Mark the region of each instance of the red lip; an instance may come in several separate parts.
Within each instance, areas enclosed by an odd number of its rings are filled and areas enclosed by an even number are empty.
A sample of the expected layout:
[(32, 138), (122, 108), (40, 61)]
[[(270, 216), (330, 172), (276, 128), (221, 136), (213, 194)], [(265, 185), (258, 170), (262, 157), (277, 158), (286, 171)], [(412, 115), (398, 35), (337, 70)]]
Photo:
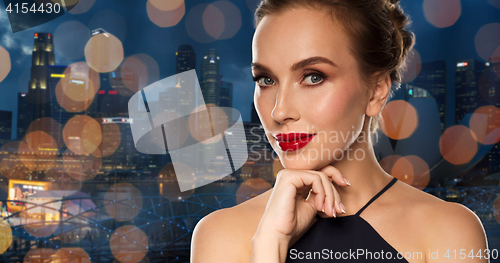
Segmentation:
[(305, 146), (312, 140), (315, 135), (316, 134), (298, 133), (290, 133), (288, 134), (278, 134), (277, 133), (276, 138), (280, 147), (283, 151), (294, 151), (299, 149)]

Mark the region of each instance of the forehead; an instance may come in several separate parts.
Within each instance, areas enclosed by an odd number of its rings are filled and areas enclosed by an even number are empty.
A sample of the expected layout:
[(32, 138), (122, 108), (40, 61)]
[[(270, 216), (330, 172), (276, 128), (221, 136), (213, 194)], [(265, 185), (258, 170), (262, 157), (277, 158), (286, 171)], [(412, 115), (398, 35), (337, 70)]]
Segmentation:
[(327, 12), (305, 8), (295, 8), (279, 13), (265, 16), (261, 21), (256, 29), (252, 44), (252, 50), (253, 62), (268, 65), (272, 68), (279, 65), (283, 66), (292, 64), (300, 60), (315, 56), (321, 56), (329, 58), (337, 64), (340, 68), (353, 66), (355, 62), (349, 47), (347, 35), (339, 24), (333, 20)]

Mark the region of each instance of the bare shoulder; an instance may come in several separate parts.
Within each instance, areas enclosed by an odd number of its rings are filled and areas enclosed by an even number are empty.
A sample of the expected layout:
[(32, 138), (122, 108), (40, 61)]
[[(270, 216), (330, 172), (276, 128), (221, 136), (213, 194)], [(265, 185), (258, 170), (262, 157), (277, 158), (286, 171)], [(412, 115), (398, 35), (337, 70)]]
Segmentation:
[(236, 206), (215, 211), (204, 217), (198, 222), (193, 232), (191, 244), (191, 262), (195, 263), (202, 262), (206, 263), (217, 262), (246, 262), (250, 259), (251, 247), (251, 240), (257, 228), (265, 208), (261, 206), (266, 193), (262, 194)]
[[(420, 239), (423, 251), (437, 251), (435, 250), (446, 251), (459, 250), (467, 251), (467, 255), (472, 250), (475, 256), (479, 250), (483, 250), (487, 248), (487, 244), (485, 232), (481, 222), (475, 213), (465, 206), (461, 204), (452, 202), (447, 202), (432, 195), (401, 182), (400, 182), (397, 190), (402, 197), (400, 204), (406, 212), (412, 219), (411, 227), (421, 233)], [(487, 262), (475, 258), (471, 262)], [(439, 262), (440, 260), (433, 260), (431, 258), (429, 262)], [(467, 260), (471, 260), (470, 256)]]
[(427, 223), (424, 230), (428, 233), (426, 243), (431, 249), (435, 247), (436, 249), (440, 248), (444, 250), (452, 250), (457, 249), (457, 251), (464, 249), (468, 254), (471, 250), (475, 252), (486, 249), (487, 247), (486, 235), (481, 222), (477, 215), (464, 205), (458, 203), (442, 201), (432, 207), (428, 207), (422, 212), (428, 215)]

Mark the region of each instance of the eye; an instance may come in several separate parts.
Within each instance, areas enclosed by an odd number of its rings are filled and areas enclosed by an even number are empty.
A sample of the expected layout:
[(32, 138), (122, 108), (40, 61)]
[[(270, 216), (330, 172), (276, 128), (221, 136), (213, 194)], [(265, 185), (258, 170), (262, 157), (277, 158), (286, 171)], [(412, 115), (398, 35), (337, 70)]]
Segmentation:
[(304, 79), (310, 83), (305, 83), (308, 84), (313, 85), (319, 83), (323, 81), (324, 77), (320, 74), (316, 73), (311, 73), (313, 74), (308, 74)]
[(256, 76), (255, 78), (254, 76), (254, 81), (256, 81), (259, 85), (263, 86), (267, 86), (274, 85), (274, 80), (273, 82), (272, 78), (265, 76)]

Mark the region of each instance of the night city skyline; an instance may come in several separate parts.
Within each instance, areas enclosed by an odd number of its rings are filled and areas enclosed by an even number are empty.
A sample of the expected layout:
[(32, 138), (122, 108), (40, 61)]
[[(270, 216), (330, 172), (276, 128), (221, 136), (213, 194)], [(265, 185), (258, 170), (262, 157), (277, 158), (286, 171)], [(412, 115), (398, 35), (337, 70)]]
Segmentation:
[[(83, 262), (189, 262), (192, 236), (196, 224), (205, 216), (218, 210), (236, 206), (273, 188), (287, 155), (278, 156), (268, 141), (254, 104), (254, 84), (251, 68), (254, 27), (253, 13), (260, 0), (201, 1), (129, 0), (81, 0), (70, 12), (47, 23), (12, 34), (4, 3), (0, 4), (0, 262), (16, 262), (43, 257), (77, 259)], [(415, 33), (416, 41), (400, 86), (385, 106), (378, 131), (372, 138), (374, 158), (367, 159), (398, 180), (441, 200), (462, 204), (475, 214), (484, 227), (491, 250), (500, 247), (500, 1), (496, 0), (401, 0), (400, 4), (412, 22), (408, 28)], [(329, 133), (330, 143), (312, 146), (335, 148)], [(242, 119), (234, 111), (227, 114), (223, 109), (237, 109)], [(204, 112), (199, 101), (211, 106)], [(181, 151), (194, 145), (191, 151)], [(500, 258), (490, 262), (500, 263)]]

